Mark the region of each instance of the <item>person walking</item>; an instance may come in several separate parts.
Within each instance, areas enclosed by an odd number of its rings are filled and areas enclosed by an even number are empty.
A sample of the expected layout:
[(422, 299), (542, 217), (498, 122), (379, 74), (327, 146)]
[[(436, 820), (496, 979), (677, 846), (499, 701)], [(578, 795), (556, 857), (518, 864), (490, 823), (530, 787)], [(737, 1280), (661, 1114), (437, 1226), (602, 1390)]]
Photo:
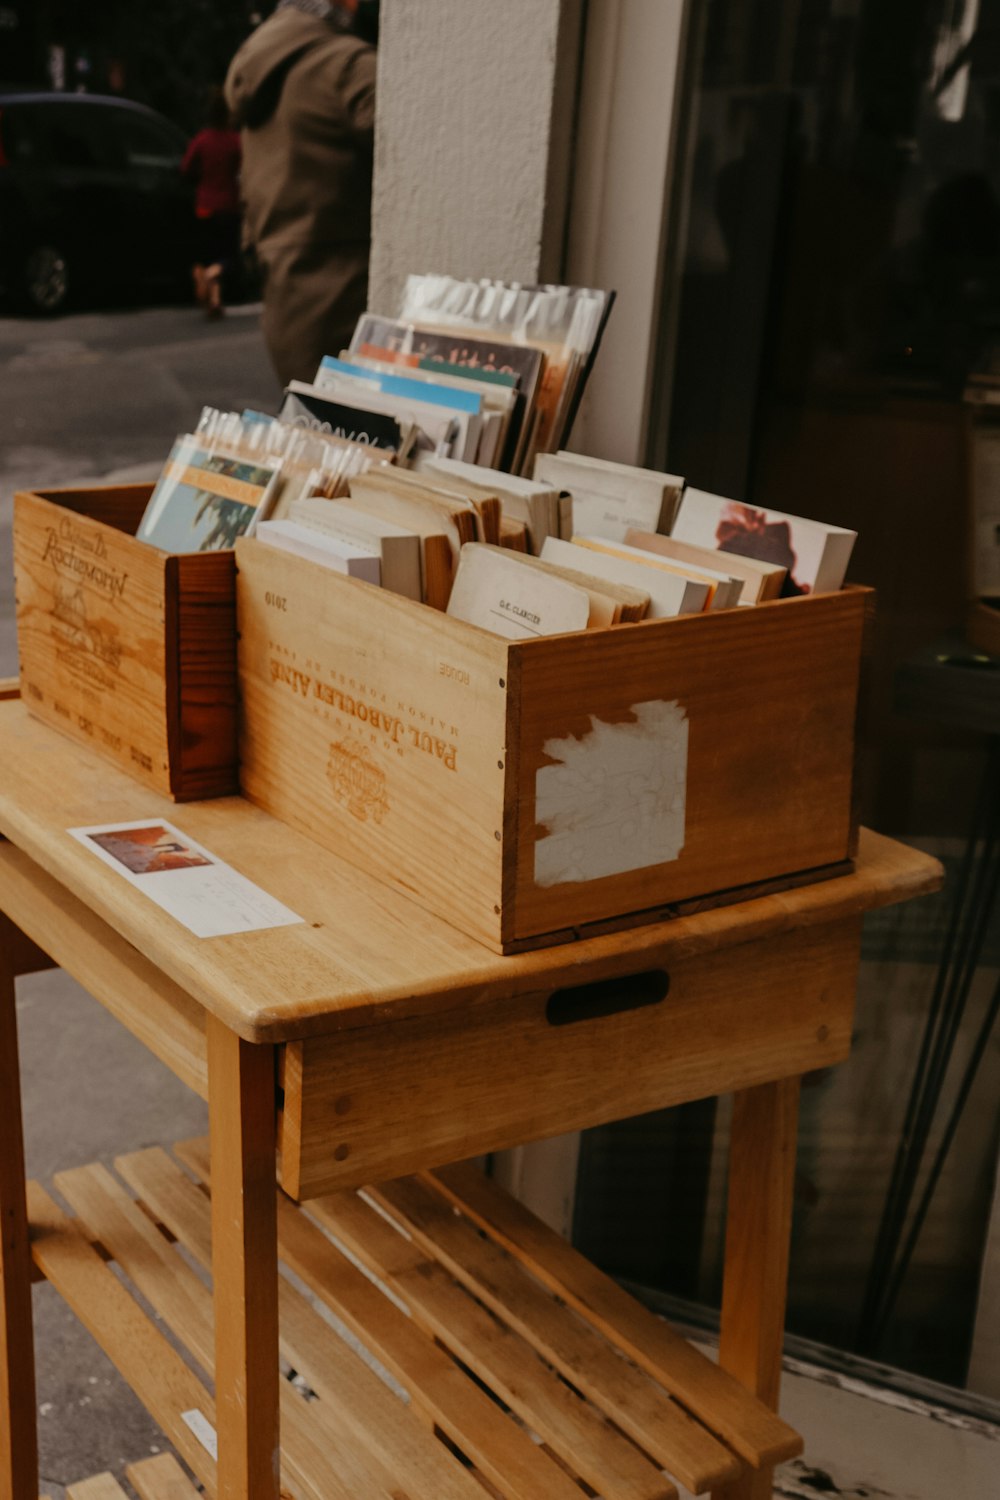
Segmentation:
[(275, 11), (243, 44), (229, 68), (224, 91), (234, 119), (242, 127), (243, 153), (242, 192), (246, 239), (256, 254), (262, 277), (263, 331), (276, 372), (283, 385), (294, 379), (312, 381), (323, 355), (341, 352), (367, 302), (376, 56), (373, 40), (378, 8), (351, 0), (282, 0)]
[(222, 90), (216, 90), (212, 97), (206, 126), (189, 142), (180, 170), (195, 186), (195, 253), (197, 258), (193, 270), (196, 299), (210, 317), (222, 317), (224, 280), (238, 261), (240, 253), (240, 192), (241, 142), (239, 134), (232, 126), (227, 105)]

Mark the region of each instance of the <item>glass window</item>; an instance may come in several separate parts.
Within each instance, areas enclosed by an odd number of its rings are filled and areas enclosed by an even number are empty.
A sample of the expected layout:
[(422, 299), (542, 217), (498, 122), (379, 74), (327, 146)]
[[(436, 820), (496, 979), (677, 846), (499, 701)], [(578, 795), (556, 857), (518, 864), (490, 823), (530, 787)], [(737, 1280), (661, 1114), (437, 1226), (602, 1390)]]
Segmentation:
[[(875, 586), (877, 605), (862, 735), (860, 790), (864, 823), (935, 852), (950, 874), (943, 895), (872, 916), (866, 924), (854, 1050), (848, 1063), (809, 1079), (803, 1094), (789, 1305), (790, 1331), (956, 1385), (966, 1381), (978, 1314), (1000, 1235), (989, 1223), (1000, 1131), (1000, 1061), (995, 1014), (1000, 957), (999, 737), (982, 712), (989, 661), (950, 677), (948, 662), (971, 659), (961, 633), (971, 599), (1000, 594), (996, 515), (1000, 452), (1000, 0), (692, 0), (674, 242), (668, 249), (664, 324), (648, 459), (702, 489), (858, 530), (850, 579)], [(709, 1102), (587, 1133), (579, 1179), (577, 1240), (609, 1269), (663, 1293), (710, 1302), (718, 1296), (722, 1250), (727, 1101)]]

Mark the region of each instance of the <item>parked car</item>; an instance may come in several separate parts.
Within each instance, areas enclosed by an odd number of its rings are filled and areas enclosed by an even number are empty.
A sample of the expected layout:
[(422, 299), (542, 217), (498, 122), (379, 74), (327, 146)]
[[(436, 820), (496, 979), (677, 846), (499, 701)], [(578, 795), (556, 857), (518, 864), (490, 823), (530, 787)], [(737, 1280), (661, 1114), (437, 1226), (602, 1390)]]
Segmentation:
[(131, 291), (143, 287), (176, 288), (188, 283), (192, 259), (192, 192), (179, 173), (186, 137), (171, 122), (142, 105), (100, 96), (0, 91), (0, 286), (30, 310), (46, 315), (60, 312), (81, 293)]

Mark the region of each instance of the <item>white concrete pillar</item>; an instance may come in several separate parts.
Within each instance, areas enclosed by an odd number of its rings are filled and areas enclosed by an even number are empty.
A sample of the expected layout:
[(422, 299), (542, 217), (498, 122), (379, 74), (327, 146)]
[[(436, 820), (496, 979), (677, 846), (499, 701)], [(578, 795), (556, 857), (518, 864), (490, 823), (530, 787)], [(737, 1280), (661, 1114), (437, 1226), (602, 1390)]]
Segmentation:
[[(643, 463), (648, 444), (655, 360), (661, 344), (661, 320), (671, 323), (675, 313), (672, 285), (677, 268), (670, 265), (668, 251), (678, 228), (670, 222), (675, 174), (684, 169), (677, 150), (681, 83), (693, 0), (589, 0), (565, 275), (571, 284), (615, 288), (618, 297), (570, 441), (576, 451), (626, 463)], [(661, 385), (670, 378), (667, 370), (658, 372)]]
[(580, 0), (383, 0), (378, 68), (370, 306), (388, 315), (395, 311), (406, 274), (425, 271), (531, 281), (561, 278), (569, 171), (580, 60)]

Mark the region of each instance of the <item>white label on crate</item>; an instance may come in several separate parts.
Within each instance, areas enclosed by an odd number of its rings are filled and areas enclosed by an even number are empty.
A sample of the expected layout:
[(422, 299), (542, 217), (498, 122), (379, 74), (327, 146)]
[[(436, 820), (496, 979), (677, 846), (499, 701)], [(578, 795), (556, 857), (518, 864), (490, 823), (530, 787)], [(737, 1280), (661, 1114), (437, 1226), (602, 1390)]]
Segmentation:
[(298, 924), (305, 920), (170, 823), (155, 817), (136, 821), (74, 828), (67, 831), (99, 859), (201, 939)]
[(218, 1457), (218, 1447), (216, 1430), (200, 1410), (192, 1409), (181, 1413), (182, 1419), (213, 1459), (217, 1461)]
[(534, 878), (539, 887), (593, 880), (675, 861), (684, 846), (687, 784), (688, 724), (685, 709), (676, 701), (653, 700), (632, 706), (632, 721), (611, 724), (592, 717), (590, 731), (581, 738), (551, 739), (544, 744), (544, 754), (559, 763), (541, 767), (536, 774), (536, 823), (545, 827), (546, 833), (536, 840)]

